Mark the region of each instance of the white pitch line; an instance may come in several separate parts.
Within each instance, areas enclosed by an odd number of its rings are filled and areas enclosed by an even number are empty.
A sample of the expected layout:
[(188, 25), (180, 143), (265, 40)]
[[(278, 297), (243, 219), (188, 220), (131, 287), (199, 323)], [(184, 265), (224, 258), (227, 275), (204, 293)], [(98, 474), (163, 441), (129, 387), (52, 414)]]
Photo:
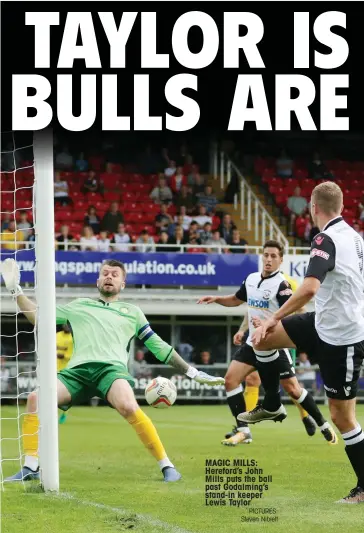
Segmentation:
[(120, 507), (114, 507), (104, 504), (81, 499), (69, 493), (57, 493), (59, 494), (46, 493), (47, 497), (61, 498), (65, 500), (70, 500), (80, 505), (97, 508), (114, 513), (120, 516), (130, 516), (131, 514), (137, 517), (141, 521), (151, 526), (158, 527), (170, 533), (195, 533), (195, 532), (176, 526), (144, 514), (137, 513)]

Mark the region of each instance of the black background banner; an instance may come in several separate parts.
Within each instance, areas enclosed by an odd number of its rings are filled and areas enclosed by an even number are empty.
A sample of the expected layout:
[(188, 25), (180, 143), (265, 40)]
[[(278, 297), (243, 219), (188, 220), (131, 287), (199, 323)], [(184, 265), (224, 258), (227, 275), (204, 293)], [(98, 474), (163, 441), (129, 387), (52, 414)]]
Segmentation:
[[(97, 114), (92, 130), (101, 131), (101, 74), (118, 74), (119, 89), (118, 114), (133, 116), (133, 74), (150, 74), (150, 114), (162, 116), (164, 129), (166, 112), (177, 116), (182, 113), (166, 101), (164, 90), (167, 80), (178, 73), (191, 73), (198, 76), (198, 92), (186, 89), (185, 94), (196, 100), (200, 108), (200, 120), (193, 130), (200, 131), (227, 131), (237, 78), (238, 74), (262, 74), (268, 103), (273, 130), (275, 126), (275, 74), (302, 74), (314, 81), (316, 88), (316, 98), (310, 109), (318, 131), (320, 127), (320, 74), (349, 74), (349, 89), (339, 89), (337, 94), (348, 94), (348, 110), (337, 110), (337, 116), (350, 116), (349, 131), (356, 132), (363, 131), (362, 74), (362, 22), (357, 3), (297, 2), (127, 2), (6, 2), (2, 2), (1, 35), (2, 92), (1, 102), (2, 130), (12, 129), (11, 117), (12, 103), (12, 74), (39, 74), (46, 77), (52, 84), (52, 93), (48, 100), (53, 110), (53, 127), (57, 128), (57, 99), (56, 84), (57, 74), (73, 74), (74, 92), (73, 112), (76, 116), (80, 111), (80, 74), (97, 74)], [(171, 41), (173, 27), (179, 16), (188, 11), (203, 11), (213, 18), (219, 29), (220, 44), (217, 56), (211, 65), (199, 71), (186, 69), (174, 58)], [(236, 69), (223, 69), (223, 52), (224, 40), (223, 13), (237, 10), (255, 13), (262, 19), (264, 26), (264, 36), (258, 47), (266, 68), (250, 69), (242, 50), (240, 52), (240, 67)], [(102, 69), (86, 69), (84, 60), (76, 60), (72, 69), (56, 69), (66, 16), (69, 11), (92, 11)], [(322, 13), (335, 10), (346, 13), (346, 28), (334, 27), (333, 31), (347, 40), (349, 47), (349, 56), (343, 66), (333, 70), (324, 70), (313, 66), (314, 50), (324, 54), (330, 53), (330, 49), (316, 40), (313, 33), (313, 21)], [(126, 69), (109, 69), (110, 48), (97, 11), (113, 12), (117, 25), (124, 11), (133, 11), (137, 8), (139, 13), (132, 30), (126, 48)], [(60, 25), (51, 27), (51, 69), (34, 69), (34, 27), (25, 25), (25, 11), (46, 11), (60, 12)], [(166, 69), (142, 69), (140, 47), (141, 34), (140, 14), (144, 11), (157, 11), (157, 52), (170, 54), (170, 67)], [(310, 12), (310, 69), (294, 69), (294, 12)], [(194, 26), (189, 33), (189, 45), (192, 52), (198, 52), (202, 46), (202, 31)], [(301, 130), (293, 115), (291, 129)], [(255, 130), (254, 123), (245, 123), (245, 129)], [(244, 26), (240, 33), (244, 36)]]

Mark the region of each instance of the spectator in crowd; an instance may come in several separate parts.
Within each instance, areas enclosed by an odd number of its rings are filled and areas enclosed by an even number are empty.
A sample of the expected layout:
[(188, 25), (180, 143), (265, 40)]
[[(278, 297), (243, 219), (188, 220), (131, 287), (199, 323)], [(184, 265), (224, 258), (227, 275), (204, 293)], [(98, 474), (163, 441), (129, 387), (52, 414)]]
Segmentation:
[(204, 194), (201, 194), (199, 198), (199, 204), (205, 206), (207, 213), (210, 214), (214, 213), (216, 206), (218, 203), (216, 196), (212, 194), (212, 187), (208, 185), (205, 188)]
[(15, 220), (10, 220), (9, 225), (8, 223), (8, 228), (3, 231), (0, 235), (1, 247), (2, 249), (15, 250), (19, 250), (24, 248), (26, 244), (18, 244), (26, 240), (22, 231), (17, 229)]
[(182, 186), (180, 192), (174, 202), (175, 205), (180, 211), (181, 207), (185, 207), (187, 215), (191, 215), (192, 214), (195, 208), (196, 203), (196, 199), (186, 186)]
[(96, 251), (98, 248), (98, 244), (97, 237), (95, 236), (91, 226), (85, 226), (83, 229), (81, 238), (80, 239), (81, 247), (81, 251)]
[(150, 236), (148, 230), (144, 229), (136, 241), (136, 251), (144, 253), (154, 252), (155, 248), (155, 244), (152, 236)]
[(162, 174), (159, 178), (157, 186), (153, 188), (152, 192), (150, 194), (150, 198), (156, 203), (170, 203), (173, 198), (172, 190), (168, 187), (166, 179)]
[(304, 238), (307, 242), (311, 243), (314, 238), (319, 232), (319, 228), (313, 225), (312, 222), (309, 212), (305, 216)]
[(155, 225), (157, 229), (157, 233), (160, 233), (162, 231), (168, 231), (169, 226), (173, 224), (173, 220), (171, 216), (171, 215), (168, 214), (168, 207), (166, 204), (162, 203), (160, 207), (161, 208), (160, 212), (155, 218)]
[(114, 235), (110, 243), (114, 245), (112, 248), (114, 252), (124, 252), (131, 251), (131, 246), (128, 244), (131, 242), (130, 235), (125, 231), (125, 227), (124, 223), (120, 223), (118, 226), (118, 231)]
[(236, 230), (236, 225), (232, 222), (231, 215), (227, 214), (226, 213), (223, 217), (222, 222), (219, 227), (218, 230), (222, 239), (224, 239), (226, 243), (227, 242), (232, 239), (232, 233), (235, 228)]
[(23, 232), (24, 238), (26, 240), (27, 240), (29, 235), (30, 235), (30, 230), (32, 226), (29, 222), (28, 219), (28, 211), (24, 210), (20, 211), (20, 216), (19, 220), (17, 224), (17, 228)]
[(142, 349), (136, 351), (134, 359), (132, 366), (133, 370), (133, 376), (137, 379), (143, 378), (147, 378), (147, 379), (152, 377), (152, 370), (145, 359), (145, 355)]
[(203, 229), (200, 233), (200, 236), (201, 244), (205, 245), (205, 244), (211, 240), (212, 240), (212, 225), (210, 222), (206, 222), (203, 227)]
[(364, 195), (363, 195), (361, 200), (359, 204), (358, 205), (358, 212), (359, 218), (360, 220), (364, 220)]
[(199, 224), (200, 228), (201, 229), (202, 229), (205, 223), (208, 222), (212, 224), (212, 217), (208, 215), (207, 216), (207, 211), (205, 206), (203, 205), (199, 205), (198, 208), (198, 215), (194, 217), (194, 220)]
[(279, 156), (276, 161), (276, 172), (279, 177), (284, 178), (288, 178), (292, 177), (293, 167), (293, 161), (287, 155), (286, 150), (282, 149)]
[(198, 166), (191, 163), (187, 176), (188, 185), (190, 186), (194, 186), (196, 182), (196, 175), (197, 176), (199, 176), (197, 179), (200, 179), (199, 173)]
[(168, 238), (168, 244), (173, 244), (177, 247), (169, 248), (168, 252), (182, 252), (184, 248), (181, 248), (181, 245), (187, 244), (187, 240), (182, 226), (181, 225), (176, 227), (174, 235), (174, 236)]
[(309, 178), (317, 180), (320, 179), (332, 179), (333, 177), (321, 159), (319, 153), (315, 152), (312, 159), (308, 165), (308, 174)]
[(30, 228), (28, 236), (26, 240), (27, 241), (26, 248), (29, 249), (34, 249), (34, 247), (35, 247), (33, 243), (35, 243), (35, 233), (34, 228)]
[(176, 172), (170, 179), (170, 186), (174, 194), (178, 194), (183, 186), (187, 186), (187, 180), (186, 176), (183, 175), (183, 172), (182, 167), (177, 167)]
[(195, 359), (195, 364), (198, 365), (210, 365), (214, 364), (212, 359), (210, 351), (206, 350), (202, 350), (199, 354)]
[(75, 242), (76, 242), (76, 240), (73, 235), (69, 233), (69, 226), (65, 225), (62, 225), (60, 229), (60, 233), (61, 234), (56, 237), (56, 249), (61, 251), (68, 250), (69, 250), (69, 244)]
[(97, 251), (102, 252), (108, 252), (112, 251), (112, 249), (110, 245), (111, 241), (108, 235), (107, 231), (104, 230), (100, 232), (97, 244)]
[(118, 202), (112, 202), (110, 205), (110, 209), (106, 212), (102, 220), (101, 225), (101, 230), (105, 230), (109, 233), (115, 233), (118, 231), (118, 227), (120, 223), (124, 223), (124, 219), (122, 214), (119, 209), (119, 205)]
[(3, 231), (6, 229), (8, 229), (9, 224), (11, 220), (11, 214), (9, 213), (5, 213), (2, 219), (1, 226), (1, 231)]
[[(227, 242), (228, 245), (235, 246), (245, 246), (249, 243), (244, 239), (240, 237), (240, 232), (236, 227), (232, 232), (232, 237)], [(247, 249), (238, 248), (238, 249), (234, 248), (230, 248), (230, 252), (233, 253), (246, 253)]]
[[(175, 218), (178, 219), (178, 223), (181, 224), (182, 224), (184, 231), (187, 231), (189, 228), (191, 221), (192, 223), (192, 217), (187, 214), (187, 210), (186, 206), (181, 206), (179, 210), (179, 215)], [(181, 218), (182, 216), (182, 220)]]
[(73, 169), (73, 158), (69, 151), (67, 146), (64, 146), (62, 151), (57, 154), (55, 158), (55, 165), (57, 169), (62, 170), (69, 170), (69, 171)]
[(158, 252), (170, 252), (171, 250), (163, 245), (169, 244), (169, 236), (167, 232), (167, 231), (162, 230), (159, 238), (158, 244), (155, 251)]
[(202, 253), (206, 250), (200, 248), (201, 242), (199, 236), (200, 235), (197, 232), (189, 234), (188, 243), (186, 250), (189, 253)]
[(63, 205), (68, 205), (72, 203), (72, 201), (68, 193), (68, 184), (66, 180), (62, 180), (61, 175), (60, 177), (60, 172), (57, 171), (55, 174), (54, 181), (54, 202), (56, 203), (60, 203)]
[(96, 213), (96, 207), (92, 205), (88, 207), (87, 214), (85, 217), (84, 222), (85, 227), (86, 226), (90, 226), (93, 230), (94, 234), (98, 234), (100, 230), (100, 220)]
[(188, 231), (186, 237), (188, 240), (190, 235), (196, 233), (199, 235), (202, 230), (201, 229), (197, 221), (193, 219), (188, 229)]
[(165, 169), (164, 174), (167, 177), (165, 178), (170, 178), (175, 174), (177, 170), (176, 166), (176, 162), (171, 160), (172, 161), (169, 161), (168, 167)]
[(187, 362), (191, 362), (192, 360), (192, 355), (194, 350), (193, 346), (187, 341), (183, 341), (178, 345), (177, 349), (180, 356)]
[(226, 240), (222, 237), (219, 230), (215, 230), (214, 232), (213, 230), (212, 238), (208, 241), (206, 243), (209, 247), (206, 251), (206, 252), (211, 253), (227, 253), (228, 249), (226, 248), (227, 244)]
[(298, 380), (302, 387), (307, 390), (312, 391), (315, 385), (316, 378), (316, 374), (314, 370), (310, 370), (311, 364), (306, 353), (304, 352), (299, 353), (298, 367), (296, 370)]
[[(184, 219), (183, 215), (178, 215), (175, 217), (176, 221), (174, 223), (169, 225), (168, 228), (168, 235), (170, 236), (174, 236), (176, 228), (179, 226), (182, 226), (184, 231), (186, 231), (188, 230), (185, 230)], [(185, 226), (187, 227), (187, 229), (189, 228), (189, 224)]]
[(205, 192), (205, 182), (204, 177), (199, 174), (200, 173), (195, 173), (194, 176), (194, 184), (192, 187), (192, 191), (194, 195), (198, 197)]
[(76, 170), (80, 172), (86, 172), (88, 169), (88, 161), (85, 159), (84, 154), (82, 151), (79, 155), (79, 156), (75, 163)]
[(353, 228), (362, 238), (364, 237), (364, 233), (362, 229), (361, 224), (358, 222), (354, 222), (353, 224)]
[(287, 202), (287, 206), (290, 212), (290, 219), (289, 234), (294, 235), (295, 224), (297, 216), (303, 216), (308, 207), (308, 203), (306, 199), (301, 196), (301, 189), (298, 187), (296, 187), (293, 196), (289, 197)]
[(90, 170), (87, 177), (84, 182), (82, 189), (84, 193), (95, 192), (99, 192), (97, 193), (103, 194), (103, 184), (96, 172), (92, 170)]

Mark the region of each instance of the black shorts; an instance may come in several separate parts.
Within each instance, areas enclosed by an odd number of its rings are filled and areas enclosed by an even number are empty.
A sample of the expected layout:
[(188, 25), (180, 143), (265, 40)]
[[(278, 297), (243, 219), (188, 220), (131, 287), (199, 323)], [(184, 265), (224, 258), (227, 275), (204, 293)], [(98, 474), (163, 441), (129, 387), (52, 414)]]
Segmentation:
[(329, 398), (345, 400), (356, 398), (357, 393), (357, 389), (361, 366), (364, 359), (364, 342), (360, 342), (352, 345), (345, 345), (337, 346), (329, 344), (320, 339), (315, 327), (315, 312), (289, 316), (282, 320), (282, 325), (288, 335), (299, 351), (306, 352), (312, 364), (316, 362), (319, 366), (326, 394)]
[[(251, 346), (247, 344), (243, 344), (234, 354), (232, 359), (239, 362), (252, 366), (259, 371), (259, 364), (267, 364), (265, 363), (259, 363), (256, 358), (256, 354)], [(295, 376), (295, 372), (292, 360), (288, 350), (283, 350), (283, 349), (279, 351), (279, 361), (280, 379), (285, 379), (290, 378)]]

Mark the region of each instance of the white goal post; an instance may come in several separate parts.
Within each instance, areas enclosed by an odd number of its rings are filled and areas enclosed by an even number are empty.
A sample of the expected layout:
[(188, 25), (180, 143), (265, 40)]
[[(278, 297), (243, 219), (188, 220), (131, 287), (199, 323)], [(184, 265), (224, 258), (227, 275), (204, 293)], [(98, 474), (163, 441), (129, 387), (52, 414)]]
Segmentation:
[(35, 256), (36, 260), (35, 277), (35, 290), (37, 305), (36, 349), (38, 360), (38, 375), (39, 387), (38, 408), (40, 425), (39, 432), (39, 458), (41, 483), (45, 491), (59, 491), (58, 417), (57, 406), (57, 368), (56, 345), (56, 300), (55, 277), (55, 235), (54, 231), (53, 144), (53, 135), (51, 129), (34, 132), (33, 142), (34, 158), (34, 188), (33, 211), (35, 234)]

